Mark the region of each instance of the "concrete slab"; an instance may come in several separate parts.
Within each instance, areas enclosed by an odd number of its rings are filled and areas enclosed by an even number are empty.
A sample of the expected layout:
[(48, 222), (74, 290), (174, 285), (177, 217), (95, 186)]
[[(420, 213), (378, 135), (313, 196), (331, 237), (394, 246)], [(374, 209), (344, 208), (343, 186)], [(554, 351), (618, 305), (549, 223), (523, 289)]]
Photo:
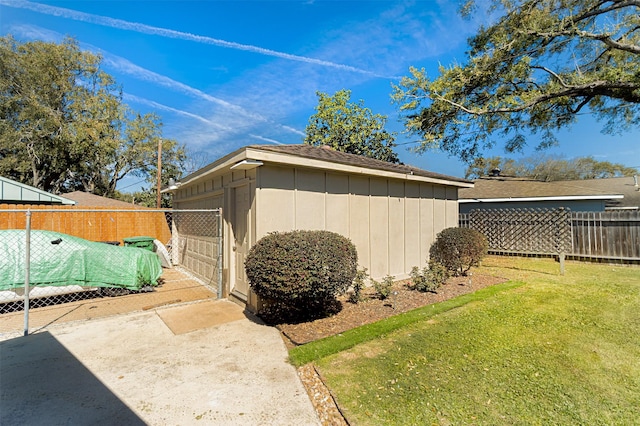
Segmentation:
[(50, 328), (45, 332), (0, 342), (0, 424), (23, 425), (52, 425), (63, 424), (86, 425), (190, 425), (316, 425), (320, 423), (294, 367), (287, 363), (287, 351), (277, 330), (254, 321), (248, 314), (244, 318), (175, 335), (160, 317), (160, 309), (102, 319), (64, 324)]
[(243, 310), (240, 306), (232, 302), (225, 300), (217, 300), (213, 301), (201, 302), (188, 305), (168, 308), (157, 311), (158, 315), (174, 334), (182, 334), (202, 329), (211, 327), (245, 318)]

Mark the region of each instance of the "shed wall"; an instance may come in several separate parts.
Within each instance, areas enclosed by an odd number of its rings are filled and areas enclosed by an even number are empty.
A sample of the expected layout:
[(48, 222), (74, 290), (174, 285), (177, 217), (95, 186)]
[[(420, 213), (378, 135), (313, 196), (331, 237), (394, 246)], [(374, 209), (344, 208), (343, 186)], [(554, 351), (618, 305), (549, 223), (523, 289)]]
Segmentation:
[(458, 225), (457, 188), (413, 181), (342, 174), (331, 172), (266, 165), (258, 168), (256, 198), (256, 240), (273, 231), (308, 230), (330, 230), (347, 236), (357, 247), (360, 267), (366, 267), (373, 279), (380, 279), (387, 275), (402, 278), (407, 276), (413, 266), (424, 267), (428, 260), (428, 251), (438, 232), (445, 228)]
[[(254, 185), (256, 177), (256, 170), (250, 170), (226, 171), (222, 173), (206, 177), (199, 181), (180, 188), (175, 192), (173, 204), (175, 209), (208, 209), (223, 208), (223, 296), (228, 296), (234, 284), (230, 273), (236, 266), (232, 257), (231, 247), (233, 246), (234, 234), (234, 227), (232, 221), (233, 209), (230, 189), (236, 186), (245, 184)], [(184, 235), (187, 246), (196, 246), (197, 239), (188, 235)], [(251, 222), (248, 227), (255, 227), (255, 209), (251, 208)], [(255, 243), (255, 239), (250, 238), (249, 244)], [(255, 235), (250, 228), (249, 236)], [(187, 255), (191, 252), (185, 248)]]

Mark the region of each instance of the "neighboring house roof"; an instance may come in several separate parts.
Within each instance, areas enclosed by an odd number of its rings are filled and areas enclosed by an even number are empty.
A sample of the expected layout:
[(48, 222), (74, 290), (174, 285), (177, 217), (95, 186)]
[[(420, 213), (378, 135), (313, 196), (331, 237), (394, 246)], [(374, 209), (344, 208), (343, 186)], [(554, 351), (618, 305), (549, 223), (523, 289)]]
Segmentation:
[[(181, 184), (185, 184), (204, 176), (227, 167), (231, 168), (256, 165), (261, 162), (277, 163), (366, 175), (383, 176), (430, 182), (468, 188), (472, 186), (473, 182), (461, 178), (444, 175), (409, 166), (391, 163), (358, 155), (341, 152), (328, 147), (319, 147), (303, 144), (301, 145), (252, 145), (244, 147), (189, 175), (181, 179)], [(242, 160), (246, 162), (241, 165)]]
[(640, 177), (635, 177), (630, 176), (624, 177), (582, 180), (564, 181), (568, 185), (573, 185), (578, 187), (617, 193), (622, 194), (625, 198), (612, 200), (606, 204), (606, 209), (640, 209)]
[(61, 196), (52, 194), (31, 186), (0, 176), (0, 203), (23, 204), (51, 204), (56, 205), (60, 204), (69, 205), (74, 205), (75, 201)]
[(623, 193), (616, 188), (592, 188), (580, 181), (564, 181), (542, 182), (519, 178), (499, 177), (488, 177), (475, 180), (474, 188), (464, 188), (459, 191), (459, 203), (486, 202), (547, 201), (589, 200), (616, 200), (623, 199)]
[(134, 209), (145, 209), (145, 207), (122, 201), (93, 194), (81, 191), (74, 191), (63, 195), (68, 198), (75, 201), (77, 206), (86, 207), (118, 208)]

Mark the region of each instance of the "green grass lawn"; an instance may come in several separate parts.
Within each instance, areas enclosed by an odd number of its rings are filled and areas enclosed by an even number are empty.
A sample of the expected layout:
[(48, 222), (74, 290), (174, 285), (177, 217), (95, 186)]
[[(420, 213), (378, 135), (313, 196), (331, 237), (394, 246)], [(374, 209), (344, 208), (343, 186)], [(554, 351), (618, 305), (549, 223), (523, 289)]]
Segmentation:
[(489, 257), (478, 272), (503, 276), (512, 281), (500, 286), (439, 305), (423, 308), (331, 338), (291, 350), (292, 361), (297, 364), (313, 360), (351, 424), (406, 424), (415, 425), (448, 424), (525, 425), (538, 424), (631, 425), (640, 422), (640, 267), (617, 266), (567, 262), (566, 274), (560, 277), (558, 263), (548, 259)]

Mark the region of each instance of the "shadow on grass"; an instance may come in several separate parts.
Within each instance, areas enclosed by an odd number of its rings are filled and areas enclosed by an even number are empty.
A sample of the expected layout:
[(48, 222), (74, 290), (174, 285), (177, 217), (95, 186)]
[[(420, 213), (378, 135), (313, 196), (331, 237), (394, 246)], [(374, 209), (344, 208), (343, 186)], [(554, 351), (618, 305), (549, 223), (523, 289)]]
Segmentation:
[[(551, 276), (561, 276), (559, 257), (554, 255), (546, 256), (521, 256), (513, 255), (505, 256), (493, 255), (493, 259), (484, 259), (481, 266), (488, 268), (498, 268), (502, 269), (526, 272), (531, 272)], [(529, 263), (517, 262), (518, 260), (522, 261), (528, 259), (534, 259), (542, 261), (543, 268), (532, 268)], [(548, 271), (550, 263), (554, 265), (558, 268), (554, 271)], [(516, 262), (507, 262), (507, 260), (514, 260), (515, 258)], [(520, 264), (525, 265), (529, 266), (520, 266)], [(495, 260), (495, 264), (491, 262)]]
[(493, 265), (487, 264), (489, 265), (483, 265), (483, 267), (490, 268), (498, 268), (502, 269), (518, 271), (527, 272), (531, 272), (543, 275), (554, 276), (560, 276), (560, 267), (559, 265), (557, 273), (549, 272), (538, 269), (526, 268), (522, 268), (515, 266)]

